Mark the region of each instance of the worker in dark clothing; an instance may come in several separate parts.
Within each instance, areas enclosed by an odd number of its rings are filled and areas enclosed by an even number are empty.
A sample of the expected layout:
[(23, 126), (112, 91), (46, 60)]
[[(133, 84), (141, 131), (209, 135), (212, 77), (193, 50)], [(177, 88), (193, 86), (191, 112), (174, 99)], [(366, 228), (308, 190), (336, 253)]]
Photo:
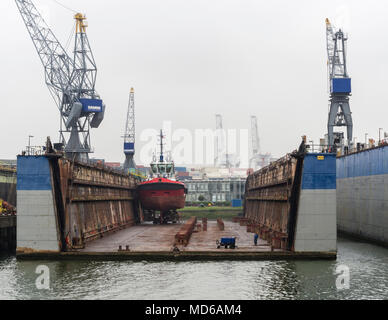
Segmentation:
[(255, 233), (254, 236), (254, 245), (257, 246), (258, 239), (259, 237), (257, 233)]

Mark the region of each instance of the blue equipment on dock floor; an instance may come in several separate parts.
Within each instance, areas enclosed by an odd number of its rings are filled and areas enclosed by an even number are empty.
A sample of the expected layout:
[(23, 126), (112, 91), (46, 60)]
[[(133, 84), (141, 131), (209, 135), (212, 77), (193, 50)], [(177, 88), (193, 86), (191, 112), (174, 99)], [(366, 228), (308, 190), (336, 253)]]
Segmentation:
[(232, 199), (232, 207), (242, 207), (242, 200), (240, 199)]
[(236, 237), (232, 237), (234, 238), (221, 238), (220, 242), (219, 240), (216, 241), (217, 247), (218, 248), (222, 247), (221, 246), (225, 247), (226, 250), (228, 247), (232, 249), (236, 248)]

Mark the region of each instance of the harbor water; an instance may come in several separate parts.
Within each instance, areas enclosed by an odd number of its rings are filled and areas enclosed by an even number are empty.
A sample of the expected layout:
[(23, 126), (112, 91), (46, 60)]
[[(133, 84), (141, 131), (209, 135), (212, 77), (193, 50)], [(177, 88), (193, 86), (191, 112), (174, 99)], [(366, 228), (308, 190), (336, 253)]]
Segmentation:
[[(0, 300), (15, 299), (160, 299), (174, 300), (187, 299), (254, 299), (388, 299), (388, 249), (363, 242), (340, 238), (338, 242), (338, 260), (294, 261), (246, 261), (204, 262), (155, 262), (105, 261), (19, 261), (14, 257), (0, 257)], [(49, 289), (37, 289), (36, 282), (38, 275), (35, 269), (40, 265), (48, 266), (49, 273)], [(339, 274), (335, 273), (344, 266), (349, 269), (349, 288), (337, 288), (336, 281)]]

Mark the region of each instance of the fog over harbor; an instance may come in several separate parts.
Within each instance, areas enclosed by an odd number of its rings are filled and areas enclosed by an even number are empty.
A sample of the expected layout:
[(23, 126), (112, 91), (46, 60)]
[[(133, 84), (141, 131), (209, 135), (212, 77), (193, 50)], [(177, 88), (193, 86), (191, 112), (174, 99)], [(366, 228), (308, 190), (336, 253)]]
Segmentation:
[[(388, 70), (388, 41), (386, 36), (388, 7), (383, 1), (307, 1), (275, 1), (269, 2), (245, 0), (181, 1), (136, 0), (128, 1), (68, 0), (64, 2), (68, 8), (87, 14), (89, 26), (87, 30), (98, 68), (97, 89), (107, 105), (106, 116), (100, 128), (92, 131), (93, 158), (104, 158), (108, 161), (124, 161), (122, 147), (129, 90), (133, 86), (136, 91), (136, 161), (140, 163), (140, 150), (147, 141), (139, 141), (144, 130), (161, 128), (164, 120), (171, 121), (173, 130), (184, 128), (194, 133), (195, 129), (215, 129), (215, 114), (222, 114), (225, 129), (250, 129), (249, 115), (257, 116), (262, 151), (278, 157), (296, 148), (304, 134), (317, 143), (326, 131), (328, 106), (325, 27), (325, 18), (329, 17), (336, 27), (343, 27), (348, 36), (348, 69), (353, 82), (353, 94), (350, 101), (356, 140), (363, 142), (365, 134), (377, 138), (380, 126), (385, 131), (383, 119), (388, 116), (385, 75)], [(5, 49), (0, 52), (1, 77), (0, 94), (2, 98), (0, 136), (2, 148), (1, 158), (15, 158), (28, 143), (28, 135), (33, 135), (32, 144), (42, 145), (48, 135), (58, 141), (59, 112), (45, 85), (43, 69), (14, 2), (0, 1), (0, 22)], [(35, 2), (42, 11), (59, 40), (65, 47), (74, 24), (73, 12), (50, 0), (40, 0)], [(71, 41), (67, 47), (70, 53), (74, 45)]]

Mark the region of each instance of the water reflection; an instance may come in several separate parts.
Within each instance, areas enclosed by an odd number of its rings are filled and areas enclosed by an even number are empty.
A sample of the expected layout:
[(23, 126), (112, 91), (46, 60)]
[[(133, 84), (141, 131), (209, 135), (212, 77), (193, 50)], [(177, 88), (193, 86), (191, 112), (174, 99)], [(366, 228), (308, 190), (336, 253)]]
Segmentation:
[[(0, 299), (167, 299), (224, 299), (228, 300), (245, 299), (388, 299), (388, 250), (368, 244), (344, 240), (340, 240), (338, 246), (339, 252), (337, 261), (284, 261), (184, 262), (180, 263), (170, 262), (141, 262), (119, 261), (112, 262), (94, 261), (18, 261), (13, 257), (0, 258)], [(337, 291), (335, 284), (336, 280), (335, 269), (342, 264), (348, 265), (351, 273), (350, 290)], [(46, 264), (50, 270), (50, 290), (38, 290), (34, 284), (38, 276), (35, 272), (37, 265)]]

